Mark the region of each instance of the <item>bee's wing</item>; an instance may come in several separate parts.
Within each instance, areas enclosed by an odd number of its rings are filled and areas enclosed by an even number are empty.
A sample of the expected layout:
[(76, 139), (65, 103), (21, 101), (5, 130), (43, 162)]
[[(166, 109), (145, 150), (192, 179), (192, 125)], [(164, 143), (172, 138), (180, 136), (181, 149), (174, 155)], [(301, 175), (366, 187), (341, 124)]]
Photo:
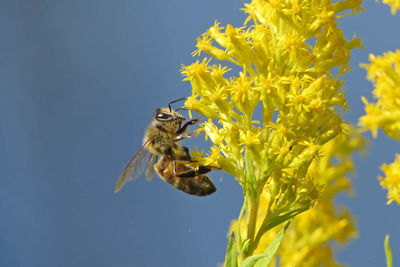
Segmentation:
[(147, 179), (150, 180), (151, 180), (154, 175), (155, 170), (154, 167), (155, 163), (157, 162), (158, 156), (153, 154), (152, 154), (149, 160), (149, 162), (146, 169), (145, 174)]
[(114, 191), (115, 193), (119, 191), (123, 186), (127, 182), (132, 180), (138, 178), (145, 168), (147, 163), (152, 155), (152, 154), (147, 148), (147, 146), (149, 142), (146, 142), (143, 146), (135, 155), (130, 161), (117, 181), (115, 187)]

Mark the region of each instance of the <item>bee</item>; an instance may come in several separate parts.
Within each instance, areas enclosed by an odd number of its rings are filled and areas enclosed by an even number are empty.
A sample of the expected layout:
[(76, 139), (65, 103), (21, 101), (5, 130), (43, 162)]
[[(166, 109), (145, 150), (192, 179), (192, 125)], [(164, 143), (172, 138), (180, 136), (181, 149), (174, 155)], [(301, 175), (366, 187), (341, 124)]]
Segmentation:
[(188, 133), (188, 127), (195, 124), (201, 120), (200, 118), (192, 119), (183, 124), (186, 118), (177, 111), (183, 108), (171, 109), (171, 104), (186, 99), (182, 98), (169, 103), (167, 108), (158, 108), (154, 114), (153, 120), (146, 130), (143, 140), (143, 145), (130, 161), (117, 181), (115, 187), (115, 192), (120, 191), (123, 186), (128, 182), (139, 177), (144, 170), (146, 177), (150, 180), (156, 172), (161, 179), (169, 183), (176, 188), (190, 195), (203, 196), (209, 195), (216, 191), (216, 188), (212, 181), (205, 174), (216, 168), (211, 166), (200, 166), (194, 169), (185, 165), (189, 162), (193, 162), (189, 153), (188, 148), (178, 143), (183, 140), (195, 136)]

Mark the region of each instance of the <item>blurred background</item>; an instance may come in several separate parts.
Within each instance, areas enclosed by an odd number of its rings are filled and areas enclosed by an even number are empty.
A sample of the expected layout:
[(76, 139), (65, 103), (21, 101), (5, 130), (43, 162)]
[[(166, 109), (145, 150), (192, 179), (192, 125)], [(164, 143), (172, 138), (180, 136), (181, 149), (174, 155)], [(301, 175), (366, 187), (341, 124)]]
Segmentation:
[[(184, 194), (157, 178), (149, 183), (143, 177), (125, 186), (119, 194), (113, 194), (114, 184), (128, 161), (141, 146), (142, 136), (156, 108), (166, 106), (169, 101), (191, 94), (189, 83), (183, 82), (180, 73), (181, 64), (190, 64), (195, 60), (191, 56), (197, 38), (218, 19), (222, 25), (231, 24), (239, 27), (246, 17), (240, 9), (245, 2), (237, 0), (170, 1), (86, 0), (82, 1), (52, 0), (22, 1), (18, 0), (1, 0), (0, 5), (0, 260), (0, 266), (216, 266), (224, 261), (228, 230), (232, 219), (238, 216), (243, 198), (241, 188), (234, 178), (218, 170), (210, 174), (219, 190), (207, 198), (198, 198)], [(400, 151), (400, 145), (380, 132), (369, 148), (367, 157), (355, 156), (357, 172), (352, 175), (355, 193), (353, 197), (342, 195), (336, 200), (350, 208), (357, 220), (359, 237), (343, 248), (338, 248), (337, 258), (350, 266), (385, 266), (383, 241), (385, 234), (390, 234), (395, 263), (400, 261), (400, 210), (397, 204), (386, 205), (386, 192), (382, 190), (377, 179), (382, 163), (392, 163), (395, 153)], [(393, 16), (388, 6), (372, 1), (364, 1), (365, 11), (358, 16), (341, 19), (341, 26), (349, 39), (355, 33), (362, 38), (365, 49), (353, 51), (351, 63), (354, 70), (347, 75), (346, 92), (351, 110), (344, 117), (354, 123), (364, 112), (361, 94), (371, 100), (372, 84), (365, 80), (365, 70), (359, 67), (359, 63), (368, 61), (369, 53), (380, 54), (400, 47), (400, 14)], [(202, 137), (185, 142), (190, 147), (208, 145)]]

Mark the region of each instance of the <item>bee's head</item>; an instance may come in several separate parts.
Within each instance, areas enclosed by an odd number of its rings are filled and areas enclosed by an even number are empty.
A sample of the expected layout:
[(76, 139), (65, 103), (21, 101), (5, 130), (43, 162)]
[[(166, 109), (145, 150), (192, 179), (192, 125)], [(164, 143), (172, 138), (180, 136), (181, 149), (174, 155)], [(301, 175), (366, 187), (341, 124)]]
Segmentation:
[(175, 110), (171, 109), (171, 104), (180, 101), (184, 100), (186, 98), (181, 98), (168, 103), (168, 108), (161, 108), (157, 109), (153, 117), (154, 121), (158, 123), (160, 123), (166, 128), (170, 129), (170, 131), (175, 131), (180, 128), (182, 123), (185, 119), (186, 118), (177, 111), (184, 108), (179, 108)]
[(156, 111), (153, 118), (157, 121), (163, 123), (171, 122), (182, 123), (185, 119), (185, 117), (176, 111), (172, 110), (171, 110), (168, 108), (160, 108), (156, 110)]

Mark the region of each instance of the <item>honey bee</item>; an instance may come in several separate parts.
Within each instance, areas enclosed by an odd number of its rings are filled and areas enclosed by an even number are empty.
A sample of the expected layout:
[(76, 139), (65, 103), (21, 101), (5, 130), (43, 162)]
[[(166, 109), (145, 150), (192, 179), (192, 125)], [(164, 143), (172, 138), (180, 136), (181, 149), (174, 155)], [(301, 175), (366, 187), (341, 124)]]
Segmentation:
[(185, 164), (192, 161), (188, 148), (179, 144), (180, 141), (194, 136), (195, 135), (187, 133), (189, 125), (194, 125), (202, 119), (192, 119), (183, 124), (185, 117), (178, 113), (179, 108), (175, 110), (171, 109), (171, 104), (183, 100), (183, 98), (168, 103), (168, 108), (161, 108), (157, 109), (153, 117), (152, 123), (148, 126), (143, 139), (143, 146), (130, 161), (117, 181), (115, 187), (115, 192), (120, 191), (124, 184), (139, 177), (144, 170), (146, 177), (150, 180), (156, 172), (161, 179), (169, 183), (176, 188), (190, 195), (203, 196), (209, 195), (216, 191), (216, 188), (212, 181), (205, 174), (216, 168), (211, 166), (200, 166), (194, 170)]

